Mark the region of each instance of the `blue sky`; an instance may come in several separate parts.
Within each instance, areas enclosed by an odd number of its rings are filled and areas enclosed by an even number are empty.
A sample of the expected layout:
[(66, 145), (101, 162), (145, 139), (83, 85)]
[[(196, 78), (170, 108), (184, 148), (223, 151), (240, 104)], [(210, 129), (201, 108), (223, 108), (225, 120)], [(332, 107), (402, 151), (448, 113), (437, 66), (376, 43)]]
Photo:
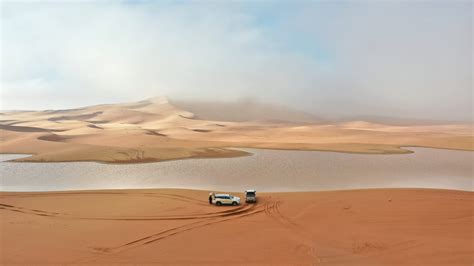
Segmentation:
[(261, 101), (286, 105), (324, 116), (373, 115), (459, 120), (472, 120), (472, 3), (468, 1), (427, 1), (423, 2), (403, 1), (243, 1), (239, 2), (199, 1), (31, 1), (5, 1), (1, 3), (2, 10), (1, 109), (42, 109), (69, 108), (92, 104), (131, 101), (162, 95), (181, 99), (231, 101), (242, 98), (254, 98)]

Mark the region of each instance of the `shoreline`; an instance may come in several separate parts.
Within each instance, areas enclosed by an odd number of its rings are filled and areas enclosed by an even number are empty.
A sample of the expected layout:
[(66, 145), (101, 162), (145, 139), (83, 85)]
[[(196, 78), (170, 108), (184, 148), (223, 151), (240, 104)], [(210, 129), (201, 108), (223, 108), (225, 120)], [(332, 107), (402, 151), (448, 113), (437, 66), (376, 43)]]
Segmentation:
[[(424, 148), (412, 148), (415, 153), (405, 156), (349, 154), (306, 151), (278, 151), (251, 149), (243, 150), (254, 155), (246, 157), (227, 159), (199, 159), (146, 164), (106, 164), (91, 162), (66, 162), (41, 164), (37, 162), (28, 164), (4, 162), (1, 173), (5, 179), (0, 187), (1, 191), (63, 191), (117, 189), (145, 189), (162, 188), (205, 189), (239, 191), (251, 188), (261, 191), (276, 192), (325, 191), (372, 188), (417, 188), (450, 189), (472, 191), (472, 153)], [(14, 159), (25, 155), (3, 155), (4, 160)]]
[[(242, 193), (242, 191), (222, 190), (218, 190), (195, 188), (166, 187), (162, 188), (151, 188), (125, 188), (103, 189), (88, 189), (66, 190), (54, 190), (32, 191), (4, 191), (0, 190), (0, 196), (8, 194), (32, 194), (36, 193), (41, 194), (75, 194), (92, 193), (90, 194), (99, 193), (109, 193), (120, 192), (129, 193), (147, 191), (186, 191), (205, 192), (234, 193)], [(256, 191), (260, 194), (281, 194), (304, 193), (331, 193), (357, 191), (367, 191), (390, 190), (396, 191), (399, 190), (415, 191), (419, 190), (424, 191), (447, 191), (467, 193), (474, 193), (474, 190), (467, 190), (443, 188), (406, 187), (369, 187), (367, 188), (337, 189), (331, 190), (319, 190), (285, 191)]]
[(245, 150), (251, 149), (262, 150), (287, 151), (320, 152), (325, 152), (347, 154), (376, 155), (406, 155), (416, 153), (409, 148), (417, 148), (432, 149), (467, 152), (474, 152), (474, 149), (449, 148), (425, 146), (414, 146), (412, 145), (408, 146), (392, 146), (401, 152), (393, 151), (379, 151), (379, 150), (370, 152), (356, 151), (346, 151), (322, 149), (302, 149), (270, 147), (250, 147), (244, 146), (222, 147), (218, 149), (227, 152), (235, 152), (233, 153), (198, 156), (192, 156), (179, 158), (155, 160), (156, 159), (128, 160), (115, 161), (101, 160), (79, 160), (75, 159), (65, 160), (57, 159), (45, 160), (42, 158), (34, 158), (39, 154), (37, 153), (0, 152), (0, 154), (13, 155), (27, 155), (29, 156), (11, 160), (4, 162), (10, 162), (21, 163), (25, 162), (30, 163), (57, 163), (80, 162), (89, 162), (115, 165), (130, 164), (143, 164), (194, 159), (212, 159), (235, 158), (248, 156), (252, 156), (255, 154)]

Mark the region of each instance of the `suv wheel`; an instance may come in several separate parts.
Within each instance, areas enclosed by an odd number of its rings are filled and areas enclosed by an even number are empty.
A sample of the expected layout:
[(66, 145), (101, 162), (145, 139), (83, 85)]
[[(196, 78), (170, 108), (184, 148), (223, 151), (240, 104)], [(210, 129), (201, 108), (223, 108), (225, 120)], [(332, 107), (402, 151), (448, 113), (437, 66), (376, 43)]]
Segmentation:
[(232, 202), (232, 205), (235, 206), (237, 205), (237, 202)]
[(221, 206), (223, 204), (220, 202), (216, 202), (217, 207), (218, 206)]

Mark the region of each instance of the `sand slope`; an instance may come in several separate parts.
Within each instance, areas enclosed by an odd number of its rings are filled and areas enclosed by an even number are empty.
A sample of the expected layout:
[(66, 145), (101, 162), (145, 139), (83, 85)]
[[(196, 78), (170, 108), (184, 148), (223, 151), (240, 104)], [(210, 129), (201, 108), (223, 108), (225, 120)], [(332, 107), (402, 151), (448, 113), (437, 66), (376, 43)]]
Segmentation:
[[(368, 153), (406, 153), (411, 151), (399, 147), (408, 146), (415, 146), (450, 149), (473, 150), (473, 128), (472, 124), (422, 125), (388, 125), (363, 121), (355, 121), (336, 123), (323, 122), (311, 123), (275, 121), (251, 121), (237, 122), (204, 120), (199, 117), (214, 110), (210, 107), (198, 115), (177, 107), (163, 97), (132, 103), (100, 105), (68, 110), (60, 110), (9, 112), (0, 114), (0, 153), (26, 153), (35, 155), (18, 161), (94, 161), (114, 163), (125, 163), (148, 162), (189, 158), (243, 156), (247, 153), (225, 148), (234, 147), (314, 150)], [(259, 117), (286, 118), (298, 121), (313, 119), (306, 114), (280, 110), (270, 116), (263, 115)], [(224, 119), (228, 116), (233, 112), (221, 112), (218, 117)], [(196, 112), (204, 108), (193, 107)], [(266, 107), (266, 111), (274, 110)]]
[(304, 123), (319, 123), (324, 120), (311, 114), (300, 111), (290, 109), (283, 106), (261, 103), (250, 100), (239, 100), (241, 101), (229, 102), (183, 101), (172, 101), (173, 105), (174, 105), (181, 109), (190, 111), (199, 119), (219, 121), (244, 122), (254, 121)]
[(218, 207), (207, 204), (207, 191), (175, 190), (126, 190), (37, 193), (0, 193), (0, 212), (1, 240), (0, 265), (12, 264), (69, 263), (124, 264), (195, 265), (225, 264), (236, 265), (450, 265), (470, 265), (474, 262), (473, 229), (474, 194), (470, 192), (439, 190), (393, 189), (323, 192), (259, 194), (259, 203), (234, 207)]

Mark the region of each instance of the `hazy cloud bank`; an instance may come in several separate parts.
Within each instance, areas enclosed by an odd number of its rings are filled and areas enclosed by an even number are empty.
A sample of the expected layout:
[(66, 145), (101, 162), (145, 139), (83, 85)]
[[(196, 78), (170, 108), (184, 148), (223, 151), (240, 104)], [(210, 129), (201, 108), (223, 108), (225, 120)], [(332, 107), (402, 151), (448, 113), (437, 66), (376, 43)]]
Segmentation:
[(471, 120), (472, 114), (472, 3), (468, 2), (340, 2), (336, 3), (322, 2), (233, 3), (224, 5), (217, 2), (194, 2), (184, 3), (143, 1), (139, 2), (77, 1), (44, 3), (36, 2), (2, 2), (1, 71), (2, 109), (45, 109), (73, 107), (91, 104), (138, 100), (152, 96), (165, 95), (175, 98), (216, 101), (237, 99), (246, 97), (293, 106), (320, 115), (352, 115), (363, 114), (440, 119)]

